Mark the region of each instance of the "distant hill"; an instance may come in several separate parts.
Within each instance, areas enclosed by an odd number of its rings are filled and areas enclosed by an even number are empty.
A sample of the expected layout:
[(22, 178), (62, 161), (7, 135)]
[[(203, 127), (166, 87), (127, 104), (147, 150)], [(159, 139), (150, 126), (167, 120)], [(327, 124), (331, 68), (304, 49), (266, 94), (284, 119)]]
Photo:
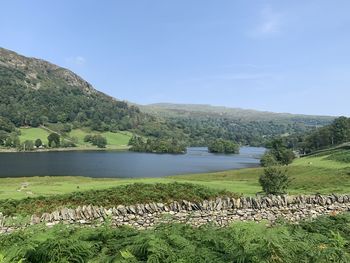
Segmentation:
[(157, 104), (142, 105), (138, 105), (141, 110), (145, 112), (162, 116), (168, 117), (183, 116), (192, 117), (196, 116), (219, 117), (233, 119), (240, 119), (246, 121), (272, 121), (295, 122), (299, 122), (306, 125), (317, 126), (321, 126), (326, 125), (333, 121), (336, 117), (330, 116), (305, 115), (301, 114), (281, 113), (276, 113), (272, 112), (238, 108), (232, 108), (220, 106), (214, 106), (206, 104), (184, 104), (162, 103), (155, 103)]
[(285, 136), (294, 134), (297, 139), (305, 133), (309, 132), (319, 127), (330, 124), (335, 118), (331, 116), (318, 116), (294, 114), (282, 113), (276, 113), (236, 108), (232, 108), (198, 104), (183, 104), (159, 103), (158, 104), (142, 105), (137, 105), (142, 111), (166, 119), (168, 123), (183, 130), (188, 137), (191, 145), (206, 145), (215, 138), (222, 138), (235, 141), (243, 144), (254, 145), (258, 146), (263, 145), (271, 139), (277, 136)]

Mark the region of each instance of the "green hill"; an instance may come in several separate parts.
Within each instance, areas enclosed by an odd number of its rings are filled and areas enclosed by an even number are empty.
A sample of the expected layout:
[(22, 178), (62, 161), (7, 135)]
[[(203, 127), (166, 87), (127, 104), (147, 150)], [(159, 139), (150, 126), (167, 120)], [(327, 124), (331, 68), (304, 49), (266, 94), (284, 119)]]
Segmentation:
[(71, 71), (40, 59), (26, 57), (0, 47), (0, 145), (4, 145), (7, 138), (6, 133), (15, 133), (16, 127), (30, 127), (35, 129), (20, 129), (23, 134), (19, 136), (22, 142), (27, 139), (31, 140), (39, 138), (46, 140), (47, 135), (37, 127), (57, 124), (68, 124), (67, 129), (89, 129), (96, 133), (105, 133), (112, 144), (124, 145), (130, 136), (120, 136), (116, 139), (114, 134), (123, 131), (127, 131), (145, 136), (158, 137), (182, 137), (182, 132), (175, 127), (172, 127), (162, 119), (140, 111), (138, 107), (116, 99), (96, 90), (87, 82)]
[(90, 126), (97, 130), (123, 130), (136, 129), (144, 123), (151, 120), (151, 117), (140, 112), (138, 108), (134, 106), (130, 106), (125, 102), (117, 100), (96, 90), (87, 82), (72, 72), (40, 59), (24, 57), (14, 52), (0, 48), (0, 116), (5, 117), (17, 126), (24, 126), (29, 125), (35, 127), (46, 122), (76, 123), (86, 126)]
[(160, 104), (138, 105), (142, 112), (154, 115), (165, 119), (171, 124), (184, 130), (191, 145), (198, 146), (207, 145), (217, 138), (221, 138), (234, 141), (243, 144), (258, 146), (263, 145), (271, 139), (277, 136), (286, 136), (292, 134), (303, 134), (330, 123), (334, 120), (335, 117), (327, 116), (314, 116), (283, 113), (278, 113), (222, 107), (207, 105), (158, 103)]
[(251, 110), (251, 109), (234, 108), (219, 106), (215, 106), (204, 104), (184, 104), (162, 103), (154, 103), (156, 104), (142, 105), (137, 105), (141, 110), (145, 112), (170, 117), (175, 117), (180, 115), (185, 116), (191, 116), (224, 117), (232, 119), (243, 119), (246, 121), (282, 121), (299, 122), (311, 126), (322, 126), (330, 123), (336, 117), (328, 116), (307, 115), (301, 114), (281, 113), (277, 113), (266, 111)]

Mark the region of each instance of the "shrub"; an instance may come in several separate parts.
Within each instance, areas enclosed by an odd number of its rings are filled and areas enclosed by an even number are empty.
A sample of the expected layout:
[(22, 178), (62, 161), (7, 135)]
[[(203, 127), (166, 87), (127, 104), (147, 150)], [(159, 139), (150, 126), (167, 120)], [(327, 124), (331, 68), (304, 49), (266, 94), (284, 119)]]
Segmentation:
[(38, 149), (38, 147), (42, 146), (42, 142), (41, 139), (37, 139), (35, 142), (35, 145)]
[(59, 147), (60, 145), (60, 138), (59, 134), (55, 133), (51, 133), (48, 137), (48, 143), (49, 147)]
[(287, 169), (283, 167), (279, 166), (269, 166), (265, 168), (264, 169), (264, 173), (260, 176), (259, 181), (260, 185), (262, 186), (263, 190), (266, 194), (281, 194), (286, 193), (286, 191), (290, 183), (290, 180), (287, 174)]
[(91, 135), (89, 134), (84, 137), (84, 142), (89, 142), (93, 145), (97, 146), (99, 148), (105, 148), (107, 144), (107, 139), (101, 135), (99, 134)]

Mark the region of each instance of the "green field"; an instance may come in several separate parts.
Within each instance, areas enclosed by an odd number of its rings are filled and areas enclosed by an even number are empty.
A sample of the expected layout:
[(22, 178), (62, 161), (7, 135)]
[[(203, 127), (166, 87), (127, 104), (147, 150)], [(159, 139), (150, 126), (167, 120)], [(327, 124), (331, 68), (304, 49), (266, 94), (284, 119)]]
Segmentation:
[(41, 139), (44, 144), (46, 145), (48, 141), (47, 138), (50, 133), (46, 130), (41, 128), (20, 128), (21, 135), (19, 137), (21, 142), (23, 142), (26, 140), (30, 140), (34, 141), (37, 139)]
[[(128, 143), (132, 135), (130, 132), (125, 131), (115, 132), (117, 133), (111, 132), (101, 132), (103, 133), (82, 129), (73, 129), (71, 132), (64, 136), (64, 139), (70, 140), (74, 137), (77, 141), (77, 148), (70, 148), (73, 150), (81, 150), (96, 149), (97, 147), (91, 145), (90, 143), (84, 142), (84, 137), (88, 134), (100, 134), (105, 137), (106, 137), (107, 141), (107, 145), (106, 149), (113, 150), (120, 150), (128, 148)], [(50, 133), (49, 131), (43, 128), (37, 127), (39, 128), (26, 128), (22, 127), (24, 128), (20, 128), (21, 135), (19, 137), (21, 142), (24, 142), (26, 140), (30, 140), (34, 141), (37, 139), (41, 139), (44, 144), (47, 144), (48, 141), (47, 138)]]
[(80, 129), (74, 129), (67, 135), (72, 138), (73, 137), (77, 139), (78, 141), (78, 146), (82, 147), (93, 148), (97, 148), (90, 145), (92, 144), (85, 142), (84, 141), (84, 137), (89, 134), (100, 134), (105, 137), (106, 137), (107, 141), (107, 149), (127, 149), (128, 147), (128, 143), (132, 135), (130, 132), (125, 131), (115, 132), (117, 133), (111, 132), (104, 132), (100, 133), (96, 132), (92, 132), (88, 130)]
[[(259, 176), (263, 171), (262, 167), (220, 172), (200, 174), (183, 175), (160, 178), (120, 179), (102, 179), (82, 177), (39, 177), (17, 178), (0, 178), (0, 199), (12, 198), (19, 199), (30, 196), (34, 197), (42, 195), (46, 196), (77, 191), (82, 191), (94, 189), (101, 189), (121, 185), (129, 184), (137, 182), (144, 183), (155, 183), (188, 182), (205, 186), (218, 190), (225, 190), (236, 193), (241, 193), (247, 195), (254, 195), (261, 190), (258, 180)], [(288, 168), (288, 172), (292, 180), (289, 190), (289, 194), (296, 194), (303, 193), (307, 194), (320, 193), (330, 193), (334, 192), (345, 193), (350, 193), (350, 164), (331, 160), (327, 160), (328, 155), (306, 157), (295, 160)]]

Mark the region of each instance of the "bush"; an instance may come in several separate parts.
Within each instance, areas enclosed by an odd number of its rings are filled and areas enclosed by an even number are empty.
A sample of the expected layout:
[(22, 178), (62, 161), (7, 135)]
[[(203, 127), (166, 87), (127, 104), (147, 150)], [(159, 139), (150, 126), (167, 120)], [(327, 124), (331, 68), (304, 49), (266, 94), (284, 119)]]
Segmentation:
[(38, 149), (41, 145), (42, 147), (42, 143), (41, 139), (37, 139), (35, 142), (35, 145)]
[(290, 183), (290, 180), (287, 174), (287, 169), (283, 167), (279, 166), (269, 166), (265, 168), (264, 169), (264, 173), (260, 176), (259, 181), (260, 185), (262, 186), (263, 190), (266, 194), (282, 194), (286, 193), (286, 191)]
[(93, 145), (97, 146), (99, 148), (105, 148), (107, 144), (107, 139), (99, 134), (93, 135), (92, 135), (89, 134), (84, 137), (84, 142), (89, 142)]
[(48, 137), (48, 143), (49, 147), (59, 147), (60, 145), (60, 138), (59, 134), (55, 133), (51, 133)]
[(99, 148), (105, 148), (107, 144), (107, 139), (104, 137), (100, 135), (94, 135), (92, 139), (92, 144), (98, 147)]
[(74, 142), (66, 140), (63, 140), (61, 144), (61, 147), (66, 148), (72, 147), (76, 147), (76, 144)]

